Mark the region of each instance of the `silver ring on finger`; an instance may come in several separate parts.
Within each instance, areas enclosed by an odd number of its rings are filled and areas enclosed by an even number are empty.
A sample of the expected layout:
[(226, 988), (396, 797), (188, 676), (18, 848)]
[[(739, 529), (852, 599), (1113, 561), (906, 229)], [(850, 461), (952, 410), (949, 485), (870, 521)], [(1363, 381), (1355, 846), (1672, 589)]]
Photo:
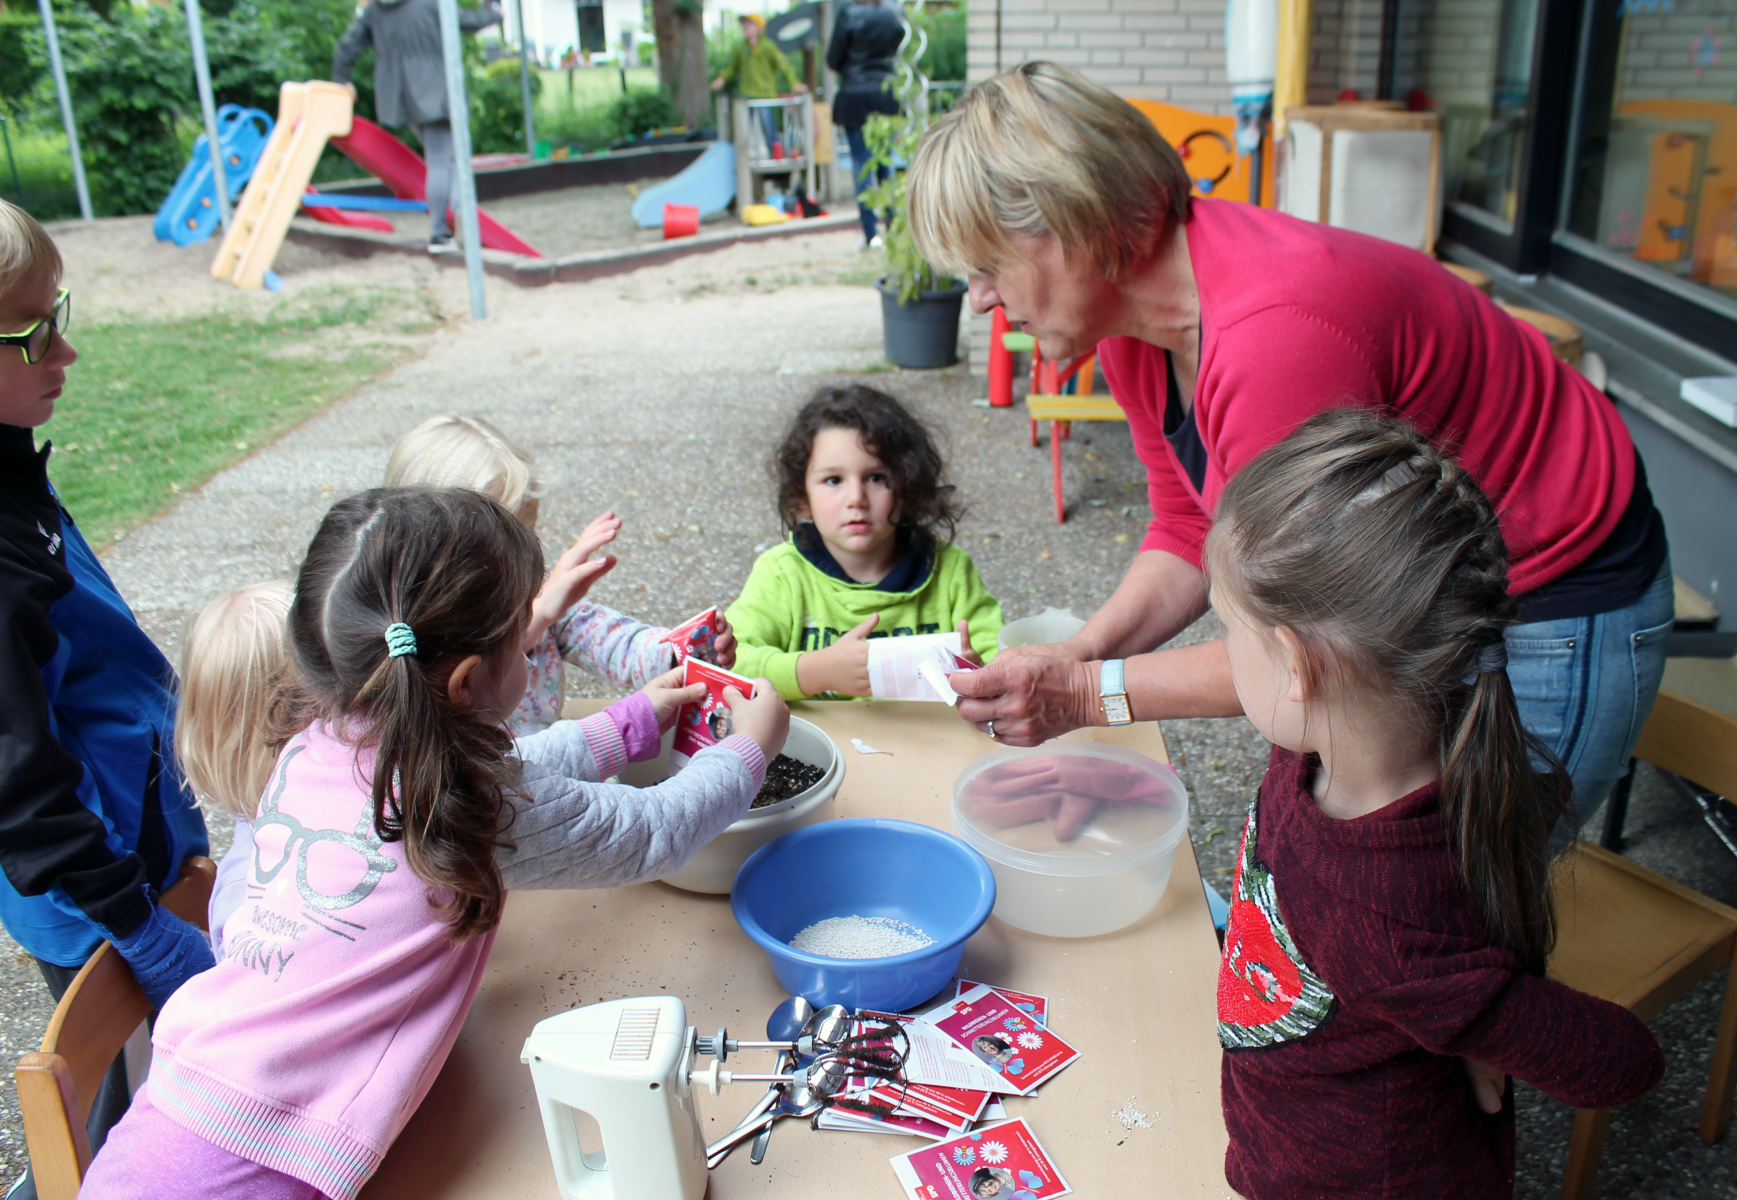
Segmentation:
[(995, 740), (997, 736), (994, 727), (994, 721), (991, 720), (986, 723), (986, 731), (991, 740)]

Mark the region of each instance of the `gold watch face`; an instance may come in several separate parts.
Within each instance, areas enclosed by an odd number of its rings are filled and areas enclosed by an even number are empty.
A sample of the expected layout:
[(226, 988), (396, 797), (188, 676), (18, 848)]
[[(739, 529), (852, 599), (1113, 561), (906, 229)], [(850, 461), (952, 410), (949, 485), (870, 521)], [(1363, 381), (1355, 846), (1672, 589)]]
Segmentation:
[(1131, 723), (1131, 712), (1126, 695), (1102, 696), (1101, 700), (1108, 722), (1113, 725)]

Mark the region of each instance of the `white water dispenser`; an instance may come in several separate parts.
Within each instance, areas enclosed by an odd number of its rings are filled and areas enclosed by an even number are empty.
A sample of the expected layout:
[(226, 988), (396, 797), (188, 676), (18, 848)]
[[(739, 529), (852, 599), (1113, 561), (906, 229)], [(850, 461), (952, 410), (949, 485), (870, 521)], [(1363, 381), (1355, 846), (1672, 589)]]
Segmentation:
[[(524, 1046), (520, 1060), (530, 1066), (562, 1200), (700, 1200), (707, 1187), (706, 1153), (689, 1083), (694, 1041), (682, 1000), (668, 995), (616, 1000), (571, 1010), (537, 1023)], [(589, 1115), (601, 1133), (602, 1150), (587, 1152), (581, 1147), (578, 1113)]]

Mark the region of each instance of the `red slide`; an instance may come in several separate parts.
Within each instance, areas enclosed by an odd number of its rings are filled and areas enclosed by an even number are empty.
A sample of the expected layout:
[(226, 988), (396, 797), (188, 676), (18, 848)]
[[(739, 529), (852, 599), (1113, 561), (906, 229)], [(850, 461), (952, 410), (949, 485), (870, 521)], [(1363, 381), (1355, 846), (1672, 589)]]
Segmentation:
[[(355, 115), (350, 136), (330, 138), (330, 144), (371, 174), (378, 178), (400, 199), (425, 200), (426, 167), (423, 158), (384, 128), (365, 118)], [(482, 246), (532, 257), (545, 257), (479, 208), (477, 212)]]
[[(317, 221), (348, 227), (363, 228), (390, 234), (395, 232), (394, 226), (386, 219), (324, 206), (317, 206), (300, 209), (297, 215), (306, 215)], [(317, 188), (311, 185), (307, 189), (307, 194), (318, 195)]]

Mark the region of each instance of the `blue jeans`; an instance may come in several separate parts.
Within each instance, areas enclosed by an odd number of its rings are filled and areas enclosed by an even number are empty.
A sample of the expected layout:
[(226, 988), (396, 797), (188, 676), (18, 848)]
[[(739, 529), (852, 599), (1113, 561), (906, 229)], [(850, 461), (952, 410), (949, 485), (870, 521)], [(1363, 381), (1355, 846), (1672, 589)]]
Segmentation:
[(1668, 559), (1639, 601), (1629, 606), (1597, 615), (1520, 624), (1507, 629), (1508, 674), (1526, 727), (1555, 754), (1572, 777), (1579, 820), (1582, 825), (1606, 798), (1616, 780), (1627, 772), (1627, 764), (1660, 687), (1674, 615), (1673, 577)]
[(864, 192), (890, 176), (890, 169), (883, 164), (872, 171), (865, 167), (870, 157), (862, 126), (852, 129), (846, 129), (846, 135), (850, 151), (856, 196), (858, 196), (859, 216), (864, 233), (865, 243), (876, 235), (876, 215), (873, 209), (864, 204), (860, 198)]

